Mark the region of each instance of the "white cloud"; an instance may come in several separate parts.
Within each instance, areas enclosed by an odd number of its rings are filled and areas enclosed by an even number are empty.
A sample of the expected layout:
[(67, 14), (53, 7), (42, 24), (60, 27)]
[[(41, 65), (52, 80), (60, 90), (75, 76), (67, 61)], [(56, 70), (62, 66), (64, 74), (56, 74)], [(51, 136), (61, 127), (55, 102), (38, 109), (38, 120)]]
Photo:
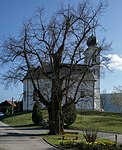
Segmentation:
[(110, 54), (106, 57), (110, 58), (110, 63), (108, 65), (109, 68), (113, 70), (118, 70), (122, 71), (122, 56), (120, 56), (116, 54)]
[(116, 54), (110, 54), (106, 57), (110, 58), (110, 63), (108, 65), (109, 68), (113, 70), (117, 70), (122, 71), (122, 56), (120, 56)]

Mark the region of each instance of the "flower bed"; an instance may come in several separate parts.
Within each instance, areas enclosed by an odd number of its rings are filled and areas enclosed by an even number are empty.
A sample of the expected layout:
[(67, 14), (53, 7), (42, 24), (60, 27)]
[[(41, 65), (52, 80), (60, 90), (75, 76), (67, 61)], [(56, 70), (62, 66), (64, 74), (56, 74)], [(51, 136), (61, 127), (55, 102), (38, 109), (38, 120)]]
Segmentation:
[(116, 143), (108, 140), (102, 141), (103, 140), (99, 140), (94, 142), (94, 144), (85, 142), (86, 141), (76, 140), (72, 140), (68, 139), (70, 140), (61, 140), (59, 141), (61, 146), (64, 148), (68, 148), (66, 149), (71, 148), (77, 150), (122, 150), (122, 145), (118, 144), (114, 144)]

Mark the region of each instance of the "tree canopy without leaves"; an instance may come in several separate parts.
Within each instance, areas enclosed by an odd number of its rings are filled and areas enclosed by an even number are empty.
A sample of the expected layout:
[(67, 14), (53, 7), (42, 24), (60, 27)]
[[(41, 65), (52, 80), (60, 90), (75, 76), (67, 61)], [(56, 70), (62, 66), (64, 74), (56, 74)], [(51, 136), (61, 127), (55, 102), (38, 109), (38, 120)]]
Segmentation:
[[(4, 41), (1, 50), (1, 63), (3, 66), (7, 66), (7, 72), (3, 74), (3, 78), (8, 85), (12, 83), (16, 83), (19, 81), (23, 81), (23, 77), (29, 74), (31, 81), (36, 92), (41, 102), (48, 108), (49, 118), (50, 134), (56, 134), (60, 132), (60, 125), (62, 113), (62, 101), (65, 95), (65, 99), (69, 104), (75, 102), (76, 102), (76, 98), (77, 92), (80, 86), (83, 81), (84, 76), (88, 73), (89, 68), (96, 64), (89, 64), (82, 74), (83, 74), (78, 81), (73, 76), (74, 71), (77, 66), (82, 64), (85, 60), (84, 53), (86, 49), (86, 43), (88, 38), (101, 26), (99, 23), (99, 18), (107, 6), (105, 3), (100, 3), (95, 6), (89, 4), (91, 3), (87, 0), (81, 2), (76, 8), (70, 5), (66, 8), (62, 7), (54, 14), (50, 20), (46, 21), (44, 17), (44, 9), (39, 9), (33, 17), (24, 22), (20, 33), (15, 37), (10, 37)], [(51, 84), (50, 97), (46, 98), (36, 85), (35, 80), (32, 74), (34, 68), (38, 68), (36, 67), (40, 66), (44, 76), (49, 79)], [(103, 51), (109, 48), (109, 45), (104, 42), (104, 39), (99, 46), (99, 55)], [(75, 87), (75, 91), (73, 97), (71, 98), (68, 93), (71, 88), (76, 82), (79, 82)], [(64, 67), (68, 69), (67, 74), (62, 75), (61, 71), (64, 64), (68, 64)], [(44, 65), (49, 64), (51, 69), (51, 76), (46, 70)], [(101, 63), (104, 59), (104, 63), (106, 57), (102, 56)], [(65, 85), (63, 84), (66, 80)]]

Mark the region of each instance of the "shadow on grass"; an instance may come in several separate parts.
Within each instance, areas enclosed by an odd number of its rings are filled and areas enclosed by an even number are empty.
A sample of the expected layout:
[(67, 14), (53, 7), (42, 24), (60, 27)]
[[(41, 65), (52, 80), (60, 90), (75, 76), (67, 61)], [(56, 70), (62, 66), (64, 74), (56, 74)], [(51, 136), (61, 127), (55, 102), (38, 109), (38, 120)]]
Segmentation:
[(27, 124), (25, 125), (21, 125), (13, 126), (11, 127), (18, 128), (20, 130), (42, 130), (49, 129), (49, 126), (38, 126), (34, 124)]
[(41, 126), (37, 126), (34, 124), (24, 124), (26, 125), (21, 125), (11, 126), (16, 128), (19, 127), (38, 127), (39, 128)]
[(41, 136), (45, 136), (49, 134), (47, 133), (41, 133), (37, 134), (31, 133), (18, 133), (14, 132), (11, 132), (1, 135), (0, 136), (1, 137), (16, 136), (17, 137), (23, 136), (32, 137)]

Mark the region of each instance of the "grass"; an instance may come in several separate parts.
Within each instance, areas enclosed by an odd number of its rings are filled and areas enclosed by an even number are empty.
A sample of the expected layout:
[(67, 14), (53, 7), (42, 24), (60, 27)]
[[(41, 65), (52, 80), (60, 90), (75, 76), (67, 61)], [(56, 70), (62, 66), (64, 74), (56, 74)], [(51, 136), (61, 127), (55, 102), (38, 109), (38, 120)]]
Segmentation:
[(88, 111), (83, 111), (85, 112), (80, 113), (77, 115), (77, 119), (76, 122), (69, 127), (70, 129), (74, 129), (83, 130), (85, 126), (92, 125), (96, 126), (99, 130), (100, 131), (105, 132), (109, 132), (122, 133), (122, 113), (117, 113), (103, 112), (99, 112), (93, 111), (95, 112), (91, 111), (92, 112)]
[(10, 125), (11, 126), (16, 126), (14, 127), (21, 126), (19, 127), (23, 126), (21, 127), (26, 126), (33, 126), (33, 123), (31, 118), (32, 114), (30, 111), (29, 113), (19, 114), (17, 114), (12, 117), (13, 116), (8, 116), (2, 119), (3, 122)]
[[(44, 139), (50, 143), (54, 143), (52, 144), (59, 146), (60, 144), (61, 139), (62, 141), (62, 135), (46, 135), (42, 137), (44, 138)], [(84, 140), (83, 135), (84, 134), (79, 134), (79, 140), (78, 141)], [(69, 141), (69, 140), (71, 137), (68, 139), (63, 140), (64, 142)], [(74, 138), (74, 137), (73, 136), (73, 138)]]
[[(30, 126), (34, 127), (33, 126), (35, 127), (34, 123), (32, 121), (32, 112), (25, 112), (21, 113), (17, 113), (13, 115), (13, 118), (11, 115), (5, 116), (3, 116), (2, 121), (5, 123), (11, 125), (9, 126), (20, 127), (32, 127)], [(46, 120), (48, 118), (47, 111), (45, 110), (43, 110), (43, 115)]]
[[(105, 132), (109, 132), (122, 133), (122, 113), (114, 113), (106, 112), (88, 111), (84, 111), (82, 112), (78, 111), (77, 119), (75, 123), (69, 126), (69, 129), (74, 129), (81, 130), (85, 129), (83, 128), (89, 125), (93, 125), (97, 127), (98, 127), (99, 131)], [(2, 121), (12, 126), (32, 126), (34, 125), (31, 119), (32, 113), (27, 113), (25, 114), (18, 114), (13, 117), (8, 117), (3, 119)], [(47, 120), (47, 111), (46, 113), (44, 109), (44, 112), (43, 112)]]

